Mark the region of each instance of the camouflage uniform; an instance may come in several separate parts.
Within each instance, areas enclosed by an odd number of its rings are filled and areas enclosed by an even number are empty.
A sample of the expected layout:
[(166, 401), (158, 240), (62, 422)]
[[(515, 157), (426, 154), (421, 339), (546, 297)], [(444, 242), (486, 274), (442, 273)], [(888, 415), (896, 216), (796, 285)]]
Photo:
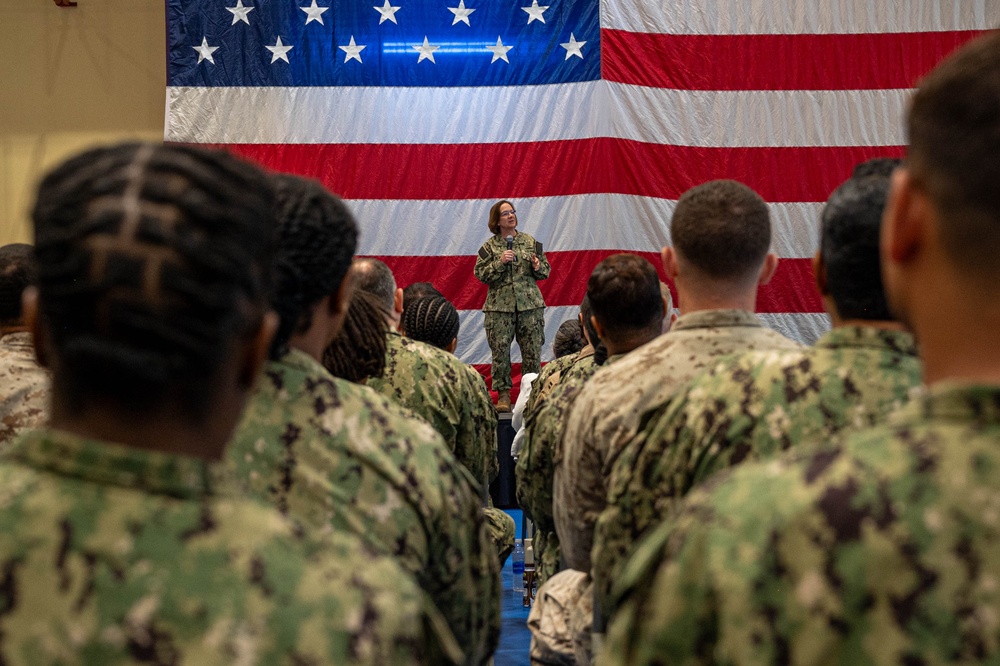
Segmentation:
[(609, 481), (608, 505), (597, 522), (593, 552), (596, 622), (608, 612), (610, 588), (633, 544), (669, 511), (671, 503), (717, 471), (746, 459), (769, 457), (800, 443), (827, 440), (841, 433), (870, 427), (904, 404), (920, 382), (921, 366), (911, 334), (862, 326), (842, 326), (830, 331), (811, 348), (789, 352), (752, 352), (721, 361), (683, 388), (670, 403), (647, 415), (643, 429), (617, 460)]
[(544, 366), (532, 384), (532, 390), (525, 408), (525, 415), (529, 414), (535, 409), (537, 404), (547, 396), (559, 383), (563, 370), (574, 364), (585, 350), (588, 355), (593, 355), (594, 349), (591, 345), (587, 345), (577, 354), (572, 354), (555, 359)]
[(764, 326), (753, 313), (739, 310), (708, 310), (686, 314), (677, 319), (670, 331), (597, 372), (581, 392), (569, 415), (563, 440), (563, 450), (555, 453), (554, 517), (564, 561), (575, 570), (589, 572), (594, 525), (606, 502), (608, 476), (617, 456), (636, 433), (642, 412), (665, 403), (678, 387), (689, 380), (703, 367), (719, 357), (738, 351), (758, 349), (793, 349), (801, 346)]
[(46, 370), (39, 366), (35, 358), (31, 335), (27, 332), (15, 332), (0, 336), (0, 450), (7, 446), (21, 431), (43, 425), (47, 417), (50, 379)]
[(269, 362), (227, 453), (227, 466), (251, 494), (272, 503), (310, 533), (349, 532), (368, 540), (377, 550), (396, 559), (413, 576), (442, 611), (472, 664), (483, 663), (495, 649), (499, 630), (498, 569), (472, 487), (476, 485), (429, 425), (373, 390), (332, 377), (311, 356), (293, 349), (278, 361)]
[(351, 535), (335, 534), (322, 541), (302, 541), (276, 512), (254, 500), (235, 497), (214, 480), (207, 464), (200, 460), (86, 440), (68, 433), (40, 430), (21, 436), (0, 466), (0, 558), (4, 570), (1, 661), (13, 664), (303, 664), (421, 664), (454, 663), (462, 655), (443, 620), (409, 576), (390, 560), (374, 553)]
[(617, 588), (625, 595), (611, 625), (604, 664), (720, 663), (733, 664), (813, 663), (848, 664), (995, 664), (1000, 658), (997, 628), (1000, 615), (1000, 496), (996, 471), (1000, 466), (1000, 386), (941, 383), (890, 417), (884, 426), (849, 436), (843, 444), (790, 452), (777, 460), (741, 465), (721, 473), (695, 491), (680, 505), (680, 513), (654, 530), (636, 549)]
[[(387, 335), (387, 356), (384, 377), (369, 379), (367, 385), (414, 412), (430, 424), (442, 435), (446, 444), (475, 479), (474, 492), (486, 502), (488, 484), (498, 475), (497, 444), (497, 415), (482, 377), (452, 354), (427, 344), (409, 339), (391, 330)], [(487, 525), (502, 562), (513, 547), (514, 524), (509, 515), (488, 507)]]
[(522, 373), (539, 372), (541, 351), (544, 341), (544, 302), (536, 281), (548, 278), (551, 268), (544, 254), (537, 254), (540, 262), (538, 271), (532, 267), (531, 257), (536, 255), (536, 240), (526, 233), (517, 233), (513, 241), (514, 261), (504, 265), (501, 258), (507, 247), (506, 240), (498, 235), (492, 237), (480, 248), (474, 270), (475, 277), (489, 287), (483, 308), (486, 334), (492, 353), (492, 387), (494, 391), (510, 390), (511, 386), (510, 347), (515, 335), (522, 354)]
[(570, 356), (574, 362), (559, 372), (561, 380), (527, 416), (525, 426), (526, 434), (516, 466), (518, 504), (534, 521), (535, 528), (533, 544), (536, 563), (536, 579), (540, 586), (560, 569), (560, 551), (553, 518), (552, 501), (554, 471), (553, 454), (562, 435), (567, 414), (584, 384), (598, 368), (593, 360), (594, 348), (587, 345), (579, 354)]

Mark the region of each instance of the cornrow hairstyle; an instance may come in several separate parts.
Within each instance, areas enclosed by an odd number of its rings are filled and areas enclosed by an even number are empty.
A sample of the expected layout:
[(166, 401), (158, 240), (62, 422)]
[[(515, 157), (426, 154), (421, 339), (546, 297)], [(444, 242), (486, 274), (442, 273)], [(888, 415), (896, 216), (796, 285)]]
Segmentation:
[(35, 284), (37, 276), (33, 254), (33, 249), (31, 245), (20, 243), (15, 243), (0, 247), (0, 326), (14, 326), (22, 323), (22, 292), (29, 286)]
[(237, 337), (253, 334), (267, 308), (271, 269), (273, 191), (265, 173), (225, 153), (180, 146), (126, 144), (90, 150), (63, 163), (41, 181), (34, 210), (40, 317), (55, 356), (57, 380), (53, 385), (71, 412), (80, 413), (91, 399), (105, 399), (133, 412), (148, 411), (168, 399), (178, 405), (195, 422), (204, 423), (220, 365), (226, 360)]
[(414, 300), (409, 308), (404, 311), (402, 319), (402, 331), (407, 337), (430, 344), (441, 349), (446, 349), (452, 341), (457, 338), (459, 330), (459, 319), (457, 311), (453, 304), (442, 296), (426, 296)]
[(426, 296), (444, 296), (441, 292), (435, 288), (431, 282), (417, 282), (411, 284), (403, 289), (403, 305), (404, 311), (411, 302), (418, 298)]
[(358, 231), (353, 216), (343, 201), (328, 191), (319, 182), (285, 174), (275, 174), (273, 178), (276, 194), (275, 216), (277, 221), (278, 244), (276, 264), (276, 288), (272, 303), (281, 320), (271, 347), (271, 359), (277, 359), (287, 353), (291, 337), (308, 329), (312, 323), (311, 310), (322, 299), (338, 290), (351, 265), (357, 242)]
[(561, 323), (554, 337), (553, 344), (553, 351), (556, 358), (560, 358), (566, 356), (579, 352), (586, 345), (586, 340), (584, 339), (582, 326), (577, 318), (573, 318), (565, 320)]
[(342, 330), (324, 352), (323, 364), (332, 375), (354, 383), (361, 383), (370, 378), (383, 376), (386, 360), (387, 341), (385, 317), (374, 296), (368, 293), (355, 291), (351, 300)]

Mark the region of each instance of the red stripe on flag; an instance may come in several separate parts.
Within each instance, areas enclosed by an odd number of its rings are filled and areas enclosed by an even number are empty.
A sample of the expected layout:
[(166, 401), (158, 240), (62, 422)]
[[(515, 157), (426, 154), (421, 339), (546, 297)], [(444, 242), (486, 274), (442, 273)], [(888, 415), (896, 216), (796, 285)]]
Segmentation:
[[(688, 189), (712, 179), (728, 178), (747, 184), (769, 202), (812, 202), (825, 200), (833, 189), (847, 178), (856, 164), (876, 156), (902, 156), (902, 146), (716, 148), (664, 145), (608, 138), (504, 144), (456, 144), (438, 145), (406, 144), (229, 144), (218, 146), (277, 171), (295, 173), (320, 180), (327, 187), (346, 199), (433, 199), (514, 198), (601, 193), (614, 193), (676, 199)], [(519, 169), (500, 168), (505, 163), (525, 165)]]
[(845, 90), (911, 88), (943, 58), (965, 42), (984, 33), (979, 31), (925, 32), (876, 34), (807, 34), (679, 35), (640, 33), (606, 29), (601, 31), (602, 77), (612, 81), (652, 87), (693, 90)]
[[(479, 310), (486, 298), (486, 286), (473, 277), (476, 256), (380, 256), (394, 273), (398, 285), (402, 287), (416, 282), (431, 281), (459, 310)], [(811, 260), (806, 258), (780, 259), (778, 269), (772, 281), (758, 290), (757, 311), (763, 313), (819, 313), (824, 311), (820, 297), (814, 286)], [(551, 252), (545, 253), (552, 267), (551, 277), (538, 283), (548, 306), (579, 305), (586, 290), (586, 283), (594, 267), (603, 259), (621, 250), (593, 250), (569, 252)], [(659, 252), (634, 252), (650, 260), (664, 279)]]

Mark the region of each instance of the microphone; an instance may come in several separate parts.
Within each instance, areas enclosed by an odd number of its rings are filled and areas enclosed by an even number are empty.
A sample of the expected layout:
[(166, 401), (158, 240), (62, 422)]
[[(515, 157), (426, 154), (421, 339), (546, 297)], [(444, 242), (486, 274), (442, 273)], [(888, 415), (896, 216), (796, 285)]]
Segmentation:
[(513, 244), (513, 236), (509, 234), (506, 238), (507, 248), (508, 250), (512, 250)]

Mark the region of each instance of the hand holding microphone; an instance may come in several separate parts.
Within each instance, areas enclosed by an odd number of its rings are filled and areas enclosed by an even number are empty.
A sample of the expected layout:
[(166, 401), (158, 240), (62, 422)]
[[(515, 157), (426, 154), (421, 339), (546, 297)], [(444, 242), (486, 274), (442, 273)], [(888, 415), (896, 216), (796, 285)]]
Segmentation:
[(502, 261), (504, 264), (508, 264), (514, 260), (515, 256), (513, 249), (513, 236), (511, 235), (506, 236), (507, 250), (503, 253), (502, 257)]

